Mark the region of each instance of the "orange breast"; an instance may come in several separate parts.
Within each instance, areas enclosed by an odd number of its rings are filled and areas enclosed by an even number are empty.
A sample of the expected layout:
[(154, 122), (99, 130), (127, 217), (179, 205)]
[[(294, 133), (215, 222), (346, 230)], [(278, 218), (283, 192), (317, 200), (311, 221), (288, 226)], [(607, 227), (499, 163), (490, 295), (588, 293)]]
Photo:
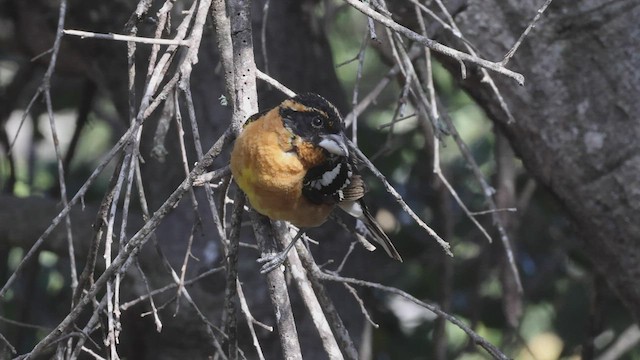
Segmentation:
[(302, 162), (291, 142), (295, 139), (290, 132), (284, 128), (278, 115), (278, 107), (260, 119), (247, 125), (236, 141), (231, 156), (231, 169), (235, 179), (239, 186), (247, 195), (249, 201), (254, 209), (260, 213), (274, 220), (286, 220), (299, 227), (313, 227), (324, 223), (334, 206), (312, 204), (302, 196), (302, 185), (304, 176), (311, 163), (318, 161), (317, 156)]

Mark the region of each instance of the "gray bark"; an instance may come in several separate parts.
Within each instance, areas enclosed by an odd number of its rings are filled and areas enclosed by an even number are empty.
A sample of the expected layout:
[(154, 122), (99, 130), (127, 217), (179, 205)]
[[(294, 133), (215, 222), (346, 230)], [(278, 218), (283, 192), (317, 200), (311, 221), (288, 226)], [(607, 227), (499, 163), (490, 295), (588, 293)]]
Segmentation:
[[(585, 252), (630, 310), (636, 321), (640, 320), (640, 175), (640, 118), (640, 21), (640, 3), (634, 0), (613, 1), (589, 0), (585, 1), (557, 1), (552, 4), (508, 66), (526, 76), (524, 88), (498, 75), (492, 75), (517, 121), (511, 125), (489, 88), (473, 76), (462, 84), (504, 131), (528, 170), (554, 193), (573, 220)], [(481, 55), (491, 60), (500, 61), (525, 28), (542, 2), (470, 0), (467, 8), (455, 17), (464, 34), (480, 51)], [(456, 69), (458, 64), (449, 64), (451, 69)]]

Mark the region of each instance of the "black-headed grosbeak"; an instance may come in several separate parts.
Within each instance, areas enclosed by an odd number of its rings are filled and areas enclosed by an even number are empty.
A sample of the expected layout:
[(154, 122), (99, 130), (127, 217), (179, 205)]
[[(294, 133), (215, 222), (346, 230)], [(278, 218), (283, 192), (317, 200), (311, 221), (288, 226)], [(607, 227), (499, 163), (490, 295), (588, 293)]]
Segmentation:
[(242, 132), (236, 140), (231, 156), (231, 171), (239, 187), (245, 192), (250, 203), (256, 211), (274, 220), (285, 220), (302, 229), (321, 225), (325, 222), (336, 205), (363, 222), (371, 236), (383, 247), (390, 257), (403, 261), (387, 236), (371, 215), (363, 201), (365, 190), (364, 184), (355, 167), (347, 146), (342, 118), (333, 104), (317, 94), (307, 93), (285, 100), (277, 107), (254, 115), (248, 119)]

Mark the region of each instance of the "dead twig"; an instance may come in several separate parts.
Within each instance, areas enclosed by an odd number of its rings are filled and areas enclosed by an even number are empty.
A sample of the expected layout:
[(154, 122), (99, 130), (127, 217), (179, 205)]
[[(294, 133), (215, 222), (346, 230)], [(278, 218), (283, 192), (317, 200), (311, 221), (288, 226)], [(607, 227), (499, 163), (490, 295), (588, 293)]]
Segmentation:
[(461, 62), (466, 61), (491, 70), (516, 80), (519, 85), (524, 85), (524, 76), (520, 74), (507, 69), (500, 63), (493, 62), (465, 53), (459, 51), (441, 44), (433, 40), (423, 36), (397, 23), (390, 18), (376, 11), (365, 3), (357, 0), (344, 0), (359, 11), (392, 30), (435, 51), (443, 54)]
[(167, 45), (190, 46), (190, 42), (185, 40), (150, 38), (117, 34), (109, 33), (111, 34), (97, 33), (79, 30), (66, 29), (62, 31), (66, 35), (77, 36), (83, 39), (87, 38), (91, 38), (105, 40), (122, 41), (148, 44), (163, 45)]

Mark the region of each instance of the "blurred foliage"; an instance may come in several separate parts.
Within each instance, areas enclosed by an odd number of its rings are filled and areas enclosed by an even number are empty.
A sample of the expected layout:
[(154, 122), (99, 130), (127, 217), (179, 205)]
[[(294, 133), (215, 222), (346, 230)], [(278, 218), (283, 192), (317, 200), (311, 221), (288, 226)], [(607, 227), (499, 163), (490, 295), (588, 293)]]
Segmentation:
[[(446, 214), (441, 213), (442, 209), (432, 173), (432, 150), (424, 146), (432, 142), (425, 138), (415, 117), (398, 123), (392, 136), (392, 151), (378, 154), (382, 144), (387, 144), (389, 127), (380, 128), (393, 118), (401, 88), (393, 81), (376, 100), (375, 104), (359, 118), (359, 145), (367, 155), (377, 154), (374, 162), (418, 214), (441, 234), (443, 217), (450, 217), (454, 223), (452, 238), (447, 239), (452, 245), (455, 258), (450, 258), (394, 204), (375, 178), (367, 179), (377, 208), (391, 211), (398, 225), (392, 238), (406, 262), (389, 273), (384, 283), (399, 287), (420, 298), (440, 301), (445, 287), (450, 287), (450, 312), (472, 323), (480, 334), (520, 359), (540, 359), (571, 358), (580, 355), (582, 346), (588, 338), (592, 311), (592, 299), (596, 286), (589, 264), (579, 253), (574, 233), (554, 198), (543, 188), (537, 187), (527, 206), (510, 215), (519, 219), (519, 226), (511, 237), (517, 251), (517, 261), (525, 290), (523, 315), (518, 329), (510, 329), (503, 312), (503, 294), (499, 265), (505, 257), (489, 215), (480, 220), (491, 233), (495, 243), (489, 245), (451, 197), (445, 204)], [(433, 67), (436, 91), (462, 138), (469, 147), (483, 174), (491, 181), (496, 172), (494, 130), (482, 109), (456, 84), (456, 80), (436, 62)], [(356, 14), (355, 10), (347, 8), (339, 12), (329, 27), (330, 40), (339, 78), (347, 94), (351, 97), (354, 86), (358, 86), (359, 98), (364, 97), (389, 70), (372, 45), (365, 51), (361, 82), (355, 84), (358, 65), (357, 56), (367, 31), (365, 18)], [(416, 359), (433, 358), (435, 326), (434, 318), (417, 314), (406, 320), (415, 324), (409, 329), (398, 323), (402, 317), (387, 319), (392, 313), (378, 313), (385, 317), (384, 326), (374, 331), (375, 359)], [(447, 136), (442, 142), (440, 152), (441, 165), (446, 177), (472, 212), (486, 209), (480, 187), (453, 140)], [(611, 329), (616, 336), (633, 323), (627, 312), (606, 287), (600, 286), (597, 291), (605, 294), (606, 305), (599, 310), (605, 314), (601, 331)], [(448, 358), (469, 359), (486, 358), (486, 354), (469, 347), (468, 338), (455, 326), (446, 323)], [(516, 190), (519, 195), (531, 179), (519, 160), (515, 159), (518, 170)], [(448, 261), (453, 268), (452, 283), (442, 284), (443, 268)], [(626, 354), (623, 359), (640, 359), (640, 349)], [(390, 300), (386, 303), (398, 312), (407, 307)], [(612, 335), (596, 352), (600, 352), (617, 337)], [(414, 114), (409, 106), (405, 114)]]

